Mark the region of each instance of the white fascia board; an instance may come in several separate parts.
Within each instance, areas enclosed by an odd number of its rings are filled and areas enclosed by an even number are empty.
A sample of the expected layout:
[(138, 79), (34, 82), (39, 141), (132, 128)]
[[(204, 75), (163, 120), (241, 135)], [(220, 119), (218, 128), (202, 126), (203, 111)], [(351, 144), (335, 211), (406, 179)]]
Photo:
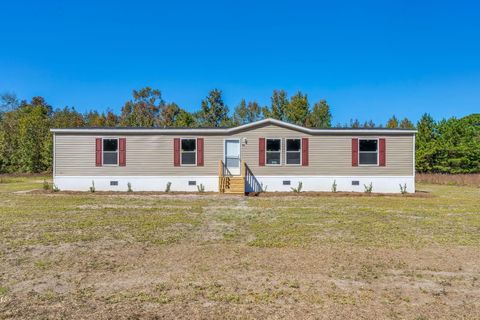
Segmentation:
[(340, 134), (350, 133), (355, 134), (413, 134), (417, 132), (416, 130), (390, 129), (324, 129), (308, 128), (274, 119), (269, 118), (231, 128), (189, 128), (177, 129), (171, 128), (167, 129), (163, 128), (140, 129), (130, 128), (87, 128), (51, 129), (49, 131), (56, 133), (86, 133), (113, 134), (130, 133), (159, 134), (163, 133), (168, 134), (180, 134), (203, 133), (209, 134), (213, 133), (228, 134), (258, 126), (264, 124), (272, 124), (311, 134), (321, 133)]

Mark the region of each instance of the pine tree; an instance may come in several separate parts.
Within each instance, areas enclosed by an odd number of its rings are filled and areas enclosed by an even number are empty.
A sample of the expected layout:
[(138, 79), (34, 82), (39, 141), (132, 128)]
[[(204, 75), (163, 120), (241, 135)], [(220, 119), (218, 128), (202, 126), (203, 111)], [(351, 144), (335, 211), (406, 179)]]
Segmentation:
[(386, 125), (386, 128), (395, 129), (399, 127), (399, 122), (395, 115), (393, 115), (388, 121)]
[(235, 109), (233, 117), (233, 125), (240, 125), (249, 123), (257, 121), (260, 119), (261, 109), (257, 102), (250, 102), (246, 103), (245, 99), (242, 99), (239, 105)]
[(159, 117), (160, 111), (165, 104), (162, 98), (161, 93), (159, 90), (148, 88), (150, 87), (146, 87), (139, 90), (132, 90), (133, 99), (126, 102), (122, 109), (122, 112), (120, 122), (122, 126), (145, 127), (149, 127), (158, 126), (160, 121)]
[(320, 128), (331, 128), (331, 120), (332, 116), (330, 111), (330, 107), (325, 100), (320, 100), (319, 102), (315, 103), (311, 113), (310, 113), (307, 125), (311, 127)]
[(228, 111), (228, 107), (224, 103), (222, 97), (222, 92), (217, 89), (213, 89), (209, 94), (201, 103), (201, 110), (199, 114), (199, 121), (202, 126), (209, 127), (220, 127), (225, 125), (229, 123)]
[(283, 90), (274, 90), (271, 99), (271, 103), (270, 108), (266, 107), (263, 108), (262, 111), (264, 118), (271, 118), (283, 121), (287, 121), (286, 116), (286, 112), (288, 108), (289, 104), (287, 92)]
[(285, 117), (288, 122), (302, 126), (306, 126), (307, 121), (309, 114), (310, 109), (307, 95), (302, 94), (299, 90), (299, 92), (293, 96), (291, 98), (285, 113)]
[(414, 125), (409, 119), (405, 117), (401, 122), (400, 121), (399, 127), (403, 129), (414, 129)]

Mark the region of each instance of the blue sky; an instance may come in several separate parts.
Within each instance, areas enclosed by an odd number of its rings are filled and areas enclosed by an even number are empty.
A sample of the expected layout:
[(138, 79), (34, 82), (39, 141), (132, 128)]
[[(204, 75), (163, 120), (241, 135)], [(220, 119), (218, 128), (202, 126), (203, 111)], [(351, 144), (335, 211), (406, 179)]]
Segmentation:
[(0, 92), (15, 92), (18, 97), (28, 99), (35, 95), (42, 95), (55, 107), (74, 106), (80, 111), (109, 108), (118, 111), (131, 94), (132, 89), (150, 86), (161, 90), (165, 100), (176, 102), (188, 110), (195, 110), (211, 88), (223, 89), (226, 102), (232, 110), (242, 97), (268, 105), (273, 89), (285, 89), (290, 95), (299, 90), (307, 93), (311, 102), (324, 98), (331, 104), (335, 122), (345, 123), (354, 118), (384, 122), (393, 114), (416, 120), (426, 111), (436, 118), (455, 116), (460, 117), (480, 110), (480, 5), (474, 1), (251, 1), (78, 1), (74, 2), (24, 1), (3, 1), (0, 5)]

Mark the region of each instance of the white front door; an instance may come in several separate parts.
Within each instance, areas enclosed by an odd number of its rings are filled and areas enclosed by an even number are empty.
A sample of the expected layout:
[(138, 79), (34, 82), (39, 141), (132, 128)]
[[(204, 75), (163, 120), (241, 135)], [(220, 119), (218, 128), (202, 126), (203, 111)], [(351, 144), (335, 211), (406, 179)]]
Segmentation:
[(240, 140), (236, 139), (225, 140), (224, 157), (224, 161), (227, 172), (233, 175), (240, 175)]

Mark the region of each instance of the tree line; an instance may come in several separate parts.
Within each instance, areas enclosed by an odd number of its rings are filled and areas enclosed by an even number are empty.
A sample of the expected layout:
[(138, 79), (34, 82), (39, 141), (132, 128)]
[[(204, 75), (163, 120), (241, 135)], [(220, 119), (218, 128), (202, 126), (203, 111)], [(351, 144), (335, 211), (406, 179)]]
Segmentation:
[[(241, 125), (265, 118), (272, 118), (307, 127), (324, 128), (332, 127), (332, 113), (327, 101), (323, 99), (311, 104), (306, 94), (298, 92), (290, 97), (285, 90), (273, 90), (269, 106), (261, 106), (258, 102), (242, 99), (231, 112), (223, 100), (222, 91), (217, 89), (211, 90), (201, 102), (200, 107), (197, 111), (189, 112), (174, 102), (165, 102), (159, 90), (147, 87), (132, 92), (132, 98), (124, 103), (119, 115), (112, 111), (100, 112), (92, 110), (82, 114), (72, 107), (54, 108), (41, 97), (34, 97), (30, 101), (20, 100), (13, 94), (7, 93), (0, 96), (0, 173), (33, 173), (50, 171), (52, 166), (52, 152), (53, 142), (49, 128), (102, 127), (225, 127)], [(464, 173), (480, 172), (479, 155), (479, 115), (458, 119), (453, 118), (436, 122), (426, 113), (417, 125), (419, 131), (416, 141), (417, 159), (416, 168), (422, 172)], [(408, 118), (399, 119), (394, 115), (385, 124), (385, 128), (396, 128), (411, 129), (416, 127)], [(375, 128), (384, 126), (370, 121), (361, 122), (357, 119), (351, 119), (349, 123), (342, 124), (338, 123), (334, 127)]]

